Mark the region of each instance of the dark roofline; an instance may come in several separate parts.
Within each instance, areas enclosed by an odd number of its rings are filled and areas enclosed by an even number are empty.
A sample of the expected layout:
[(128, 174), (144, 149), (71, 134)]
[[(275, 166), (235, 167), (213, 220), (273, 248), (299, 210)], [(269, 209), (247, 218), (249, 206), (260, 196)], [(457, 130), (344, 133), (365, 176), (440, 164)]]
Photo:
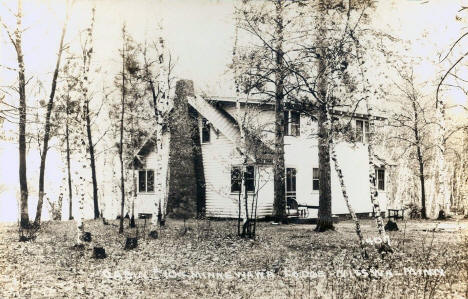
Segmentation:
[[(264, 106), (274, 106), (274, 102), (272, 101), (263, 100), (259, 98), (247, 98), (246, 97), (238, 99), (241, 104), (266, 105)], [(339, 115), (357, 118), (364, 119), (369, 119), (369, 115), (361, 113), (345, 111), (334, 109), (332, 112), (333, 115)], [(218, 96), (207, 96), (209, 95), (203, 97), (211, 102), (217, 102), (236, 103), (237, 101), (236, 97)], [(386, 120), (388, 118), (378, 115), (374, 115), (375, 119), (379, 121)]]

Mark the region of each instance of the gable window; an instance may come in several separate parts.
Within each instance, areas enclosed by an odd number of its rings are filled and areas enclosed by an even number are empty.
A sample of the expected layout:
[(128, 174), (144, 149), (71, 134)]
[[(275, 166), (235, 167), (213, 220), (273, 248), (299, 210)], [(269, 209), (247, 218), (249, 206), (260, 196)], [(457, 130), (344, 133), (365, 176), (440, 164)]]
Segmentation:
[(356, 141), (359, 142), (368, 142), (369, 138), (369, 123), (368, 121), (360, 120), (356, 120)]
[[(241, 192), (242, 188), (242, 166), (233, 166), (231, 169), (231, 191), (232, 193)], [(250, 165), (248, 165), (244, 174), (245, 184), (247, 192), (254, 192), (255, 190), (255, 175), (254, 166)]]
[(378, 190), (380, 190), (384, 191), (385, 189), (385, 170), (383, 169), (376, 169), (376, 174), (377, 186), (376, 186)]
[(202, 120), (201, 137), (202, 140), (200, 141), (203, 143), (209, 143), (210, 141), (210, 126), (207, 120), (208, 119), (203, 118)]
[(313, 190), (319, 190), (319, 168), (313, 168), (313, 177), (312, 182)]
[(284, 112), (284, 132), (285, 136), (300, 136), (300, 113), (295, 111), (294, 111), (289, 110)]
[(143, 193), (146, 192), (154, 192), (154, 171), (152, 170), (140, 170), (138, 174), (138, 191)]

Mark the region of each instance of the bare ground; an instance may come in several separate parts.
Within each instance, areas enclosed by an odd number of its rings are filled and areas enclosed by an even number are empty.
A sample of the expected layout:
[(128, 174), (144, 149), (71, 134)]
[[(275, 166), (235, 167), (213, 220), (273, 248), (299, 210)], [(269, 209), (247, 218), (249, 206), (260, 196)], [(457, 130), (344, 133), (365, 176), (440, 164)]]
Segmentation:
[[(259, 222), (256, 241), (237, 238), (236, 221), (189, 220), (185, 228), (182, 221), (169, 220), (166, 227), (159, 230), (159, 240), (147, 238), (148, 226), (143, 233), (143, 221), (138, 221), (139, 233), (138, 247), (132, 250), (124, 250), (125, 238), (136, 236), (137, 230), (128, 228), (127, 219), (125, 235), (118, 235), (117, 221), (111, 221), (111, 225), (105, 225), (100, 221), (86, 221), (85, 227), (92, 235), (92, 241), (82, 250), (74, 249), (76, 227), (73, 221), (44, 223), (35, 241), (19, 242), (17, 225), (0, 224), (0, 297), (41, 298), (77, 297), (110, 298), (128, 297), (135, 298), (337, 298), (468, 298), (468, 221), (421, 221), (397, 222), (401, 231), (389, 233), (395, 253), (380, 255), (372, 244), (368, 244), (369, 259), (362, 259), (352, 222), (344, 221), (336, 224), (336, 231), (317, 233), (313, 231), (314, 225), (285, 225), (277, 226)], [(373, 220), (363, 220), (362, 225), (366, 240), (373, 241), (378, 235)], [(93, 246), (104, 246), (108, 257), (104, 259), (93, 259)]]

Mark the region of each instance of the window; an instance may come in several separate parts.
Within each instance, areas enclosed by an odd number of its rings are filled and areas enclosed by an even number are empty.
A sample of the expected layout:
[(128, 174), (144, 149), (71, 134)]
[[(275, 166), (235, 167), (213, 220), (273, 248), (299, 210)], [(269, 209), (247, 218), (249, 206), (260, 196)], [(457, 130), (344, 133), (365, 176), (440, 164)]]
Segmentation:
[(377, 188), (379, 190), (385, 190), (385, 170), (383, 169), (378, 169), (376, 170)]
[(152, 170), (140, 170), (138, 174), (138, 191), (141, 192), (154, 192), (154, 171)]
[(296, 190), (296, 169), (294, 168), (287, 168), (286, 171), (286, 192), (295, 192)]
[(369, 139), (369, 125), (368, 121), (360, 120), (356, 120), (356, 141), (359, 142), (367, 142)]
[(365, 142), (368, 142), (369, 140), (369, 134), (370, 136), (369, 129), (369, 122), (367, 121), (364, 122), (365, 136), (364, 134), (365, 138)]
[(286, 168), (286, 200), (287, 204), (289, 207), (293, 207), (297, 205), (296, 196), (296, 169), (294, 168)]
[(284, 122), (285, 120), (284, 127), (284, 132), (285, 136), (300, 136), (300, 114), (301, 113), (294, 111), (289, 110), (284, 112)]
[[(242, 188), (242, 167), (240, 166), (233, 166), (231, 169), (231, 191), (232, 193), (241, 192)], [(255, 190), (255, 175), (254, 166), (250, 165), (248, 165), (244, 174), (245, 184), (245, 185), (247, 192), (254, 192)]]
[(210, 141), (210, 126), (208, 122), (204, 117), (202, 120), (202, 126), (201, 133), (202, 143), (209, 143)]
[(319, 168), (313, 168), (313, 181), (312, 179), (313, 190), (319, 190)]
[(237, 166), (231, 168), (231, 192), (240, 192), (241, 190), (242, 179), (241, 178), (241, 168)]

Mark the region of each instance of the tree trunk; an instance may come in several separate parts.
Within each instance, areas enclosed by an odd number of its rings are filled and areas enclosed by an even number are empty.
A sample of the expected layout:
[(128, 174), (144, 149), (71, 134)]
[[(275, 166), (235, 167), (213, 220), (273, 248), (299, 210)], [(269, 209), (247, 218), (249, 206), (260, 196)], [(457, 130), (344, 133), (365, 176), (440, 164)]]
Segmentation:
[(276, 55), (275, 76), (275, 152), (273, 161), (274, 163), (274, 216), (276, 222), (285, 222), (286, 218), (285, 178), (284, 143), (284, 85), (285, 73), (283, 45), (283, 36), (284, 32), (283, 17), (283, 4), (281, 0), (276, 3), (276, 31), (277, 43), (275, 51)]
[(25, 86), (26, 88), (24, 59), (22, 51), (22, 26), (21, 28), (22, 20), (22, 0), (18, 0), (17, 26), (15, 33), (15, 42), (13, 42), (16, 51), (18, 64), (18, 73), (19, 109), (19, 176), (21, 197), (20, 200), (20, 227), (24, 229), (29, 227), (28, 200), (27, 174), (26, 167), (26, 113), (27, 115), (26, 106), (26, 95)]
[(417, 153), (417, 158), (419, 166), (419, 176), (421, 187), (421, 218), (427, 219), (426, 200), (425, 180), (424, 167), (424, 161), (420, 142), (421, 142), (420, 138), (419, 125), (418, 127), (419, 116), (415, 100), (412, 100), (412, 105), (414, 116), (414, 129), (415, 141)]
[(44, 134), (43, 147), (41, 155), (39, 178), (39, 196), (37, 206), (35, 219), (34, 224), (39, 227), (41, 220), (42, 210), (44, 194), (44, 183), (46, 160), (47, 155), (49, 147), (48, 145), (50, 137), (50, 128), (51, 126), (50, 121), (57, 83), (57, 80), (60, 67), (61, 55), (62, 57), (64, 39), (69, 16), (69, 12), (67, 7), (67, 10), (65, 20), (62, 29), (60, 41), (58, 54), (56, 64), (53, 76), (51, 90), (48, 103), (47, 108), (45, 123)]
[(375, 132), (375, 126), (374, 122), (375, 116), (373, 115), (373, 111), (372, 107), (369, 103), (369, 99), (366, 98), (367, 103), (367, 108), (369, 116), (368, 154), (369, 162), (369, 173), (370, 193), (370, 197), (373, 207), (374, 216), (376, 220), (377, 226), (380, 236), (383, 241), (382, 245), (383, 245), (386, 251), (391, 251), (390, 245), (390, 241), (385, 231), (383, 220), (381, 215), (380, 204), (377, 195), (378, 195), (375, 184), (376, 184), (374, 157), (373, 145), (373, 141)]
[[(339, 179), (340, 185), (342, 192), (342, 194), (350, 214), (355, 224), (355, 230), (359, 240), (359, 245), (360, 245), (363, 257), (368, 257), (368, 255), (365, 248), (364, 243), (362, 232), (360, 227), (360, 223), (351, 205), (347, 192), (343, 174), (338, 162), (334, 144), (332, 138), (330, 138), (329, 141), (331, 156), (331, 158), (334, 163), (334, 167)], [(332, 125), (330, 120), (329, 132), (332, 132)], [(327, 118), (330, 118), (330, 114), (327, 112)]]
[(123, 225), (124, 219), (125, 194), (125, 185), (124, 170), (123, 147), (124, 124), (125, 106), (125, 98), (126, 94), (125, 83), (125, 36), (125, 25), (123, 28), (123, 37), (122, 60), (122, 87), (121, 107), (120, 130), (119, 153), (120, 168), (121, 174), (120, 186), (121, 196), (121, 208), (119, 228), (119, 233), (123, 233), (124, 229)]
[(437, 197), (439, 204), (437, 208), (440, 210), (444, 210), (446, 214), (449, 212), (449, 193), (447, 179), (447, 171), (445, 157), (445, 104), (440, 100), (436, 113), (438, 126), (437, 127), (437, 139), (438, 144), (436, 157), (438, 162), (438, 183), (439, 187)]
[(332, 218), (332, 209), (331, 200), (332, 200), (331, 191), (330, 144), (331, 138), (329, 135), (328, 122), (330, 121), (328, 118), (326, 104), (322, 104), (318, 112), (319, 138), (318, 137), (319, 160), (319, 205), (317, 225), (315, 229), (316, 231), (321, 232), (334, 229)]
[(98, 196), (98, 192), (97, 179), (95, 161), (95, 152), (94, 145), (92, 140), (92, 136), (90, 116), (89, 105), (89, 101), (87, 101), (86, 104), (86, 125), (88, 141), (88, 145), (90, 156), (90, 164), (92, 176), (93, 192), (94, 215), (94, 219), (96, 219), (100, 217), (99, 209)]
[(425, 180), (424, 165), (423, 159), (421, 151), (420, 145), (417, 145), (417, 156), (419, 167), (419, 176), (421, 187), (421, 218), (426, 219), (427, 219), (426, 200)]
[(320, 0), (317, 7), (320, 11), (318, 34), (315, 38), (317, 43), (320, 54), (317, 67), (318, 71), (317, 85), (319, 101), (318, 118), (318, 129), (319, 133), (318, 140), (319, 162), (319, 205), (317, 225), (315, 231), (321, 232), (334, 229), (332, 217), (332, 205), (331, 182), (330, 149), (331, 133), (329, 130), (331, 119), (329, 119), (329, 108), (328, 104), (329, 100), (327, 90), (327, 82), (326, 73), (327, 67), (325, 61), (325, 50), (327, 46), (325, 39), (326, 31), (324, 27), (324, 17), (326, 13), (324, 10), (324, 1)]
[(72, 207), (72, 182), (71, 173), (70, 156), (69, 129), (69, 99), (67, 96), (67, 108), (66, 106), (67, 111), (67, 115), (65, 132), (66, 144), (66, 153), (67, 169), (68, 181), (69, 201), (69, 220), (73, 220)]

